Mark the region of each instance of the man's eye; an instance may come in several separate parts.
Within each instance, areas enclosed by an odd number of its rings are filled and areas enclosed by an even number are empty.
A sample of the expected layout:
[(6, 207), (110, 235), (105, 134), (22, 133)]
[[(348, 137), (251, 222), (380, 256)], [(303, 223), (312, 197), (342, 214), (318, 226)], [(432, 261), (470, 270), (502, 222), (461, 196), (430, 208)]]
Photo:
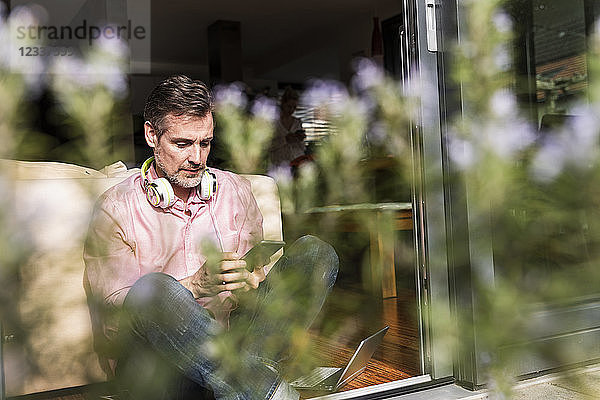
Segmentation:
[(206, 142), (202, 142), (200, 143), (201, 147), (205, 148), (209, 146), (210, 144), (210, 142), (208, 141)]
[(190, 144), (186, 142), (177, 142), (176, 145), (179, 148), (183, 148), (188, 146)]

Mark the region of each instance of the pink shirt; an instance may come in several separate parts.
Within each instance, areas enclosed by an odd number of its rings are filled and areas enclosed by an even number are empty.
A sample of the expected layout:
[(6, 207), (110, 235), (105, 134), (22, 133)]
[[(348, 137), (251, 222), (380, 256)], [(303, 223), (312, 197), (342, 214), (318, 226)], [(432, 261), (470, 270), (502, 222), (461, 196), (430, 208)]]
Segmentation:
[[(111, 340), (117, 332), (117, 321), (110, 319), (110, 309), (118, 309), (131, 286), (143, 275), (153, 272), (163, 272), (179, 280), (190, 276), (203, 267), (206, 260), (201, 249), (208, 244), (221, 251), (234, 251), (242, 255), (262, 238), (262, 216), (252, 193), (249, 181), (233, 173), (210, 168), (217, 178), (218, 192), (208, 201), (201, 200), (196, 191), (192, 191), (187, 203), (178, 198), (172, 207), (165, 209), (153, 207), (147, 200), (141, 175), (137, 173), (106, 191), (97, 202), (89, 229), (84, 251), (85, 269), (84, 284), (89, 297), (102, 301), (107, 312), (91, 313), (95, 328), (101, 328), (105, 339)], [(236, 305), (235, 297), (229, 292), (223, 292), (215, 298), (203, 298), (196, 300), (212, 312), (221, 323), (226, 324), (229, 313)], [(224, 249), (220, 248), (217, 229), (220, 234)], [(157, 178), (153, 165), (148, 173)]]

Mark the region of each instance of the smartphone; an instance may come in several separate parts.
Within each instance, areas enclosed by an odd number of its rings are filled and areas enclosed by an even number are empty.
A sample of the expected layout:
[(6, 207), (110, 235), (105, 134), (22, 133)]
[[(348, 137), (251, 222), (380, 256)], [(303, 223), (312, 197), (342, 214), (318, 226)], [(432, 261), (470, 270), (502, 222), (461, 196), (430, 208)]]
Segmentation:
[(260, 266), (268, 264), (270, 260), (270, 257), (285, 245), (285, 241), (262, 240), (243, 255), (241, 259), (245, 260), (247, 265), (246, 268), (252, 273), (254, 266)]

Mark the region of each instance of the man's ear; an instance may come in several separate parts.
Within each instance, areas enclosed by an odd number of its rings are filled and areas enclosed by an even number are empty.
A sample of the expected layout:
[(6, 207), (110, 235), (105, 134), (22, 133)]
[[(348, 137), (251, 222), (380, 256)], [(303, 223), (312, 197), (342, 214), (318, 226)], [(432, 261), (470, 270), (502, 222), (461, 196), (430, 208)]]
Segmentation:
[(144, 133), (146, 141), (149, 147), (154, 148), (156, 147), (158, 143), (158, 139), (159, 139), (156, 131), (152, 125), (149, 121), (145, 121), (144, 126)]

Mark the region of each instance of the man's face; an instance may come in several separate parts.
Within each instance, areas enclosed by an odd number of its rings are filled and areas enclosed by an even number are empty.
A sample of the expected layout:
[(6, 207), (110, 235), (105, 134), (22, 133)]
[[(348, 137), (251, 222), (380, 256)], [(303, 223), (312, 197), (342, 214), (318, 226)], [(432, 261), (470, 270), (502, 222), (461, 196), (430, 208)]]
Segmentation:
[(213, 119), (211, 113), (204, 117), (172, 116), (167, 119), (167, 129), (158, 139), (156, 132), (150, 124), (146, 122), (145, 129), (146, 139), (149, 146), (153, 146), (157, 172), (160, 177), (166, 177), (173, 185), (185, 188), (191, 188), (200, 184), (202, 175), (206, 167), (206, 161), (208, 157), (213, 136)]

